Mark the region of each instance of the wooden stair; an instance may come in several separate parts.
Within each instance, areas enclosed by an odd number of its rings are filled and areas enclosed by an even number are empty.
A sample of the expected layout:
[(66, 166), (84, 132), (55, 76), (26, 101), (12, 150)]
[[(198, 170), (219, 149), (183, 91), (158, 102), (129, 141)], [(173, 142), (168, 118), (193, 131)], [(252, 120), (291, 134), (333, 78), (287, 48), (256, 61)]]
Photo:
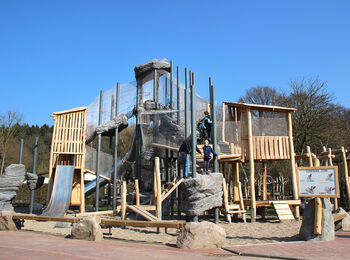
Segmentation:
[(275, 209), (277, 215), (280, 221), (287, 220), (294, 220), (294, 216), (289, 206), (288, 202), (282, 201), (272, 201), (272, 203)]

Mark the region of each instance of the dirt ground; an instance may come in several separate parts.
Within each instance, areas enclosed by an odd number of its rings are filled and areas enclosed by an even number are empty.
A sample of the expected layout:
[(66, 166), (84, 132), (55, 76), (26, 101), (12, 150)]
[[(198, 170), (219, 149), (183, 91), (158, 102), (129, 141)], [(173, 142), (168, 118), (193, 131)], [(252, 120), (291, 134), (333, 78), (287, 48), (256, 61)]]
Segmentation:
[[(229, 224), (225, 222), (221, 222), (218, 224), (226, 230), (226, 241), (224, 246), (230, 246), (252, 244), (260, 244), (293, 241), (297, 241), (301, 222), (293, 221), (283, 222), (281, 223), (274, 219), (269, 220), (264, 222), (260, 221), (253, 223), (246, 223), (240, 222)], [(111, 234), (107, 234), (110, 230), (107, 228), (103, 229), (105, 239), (114, 239), (128, 241), (142, 242), (169, 245), (175, 245), (178, 233), (176, 229), (168, 229), (167, 233), (165, 233), (165, 229), (161, 228), (158, 234), (156, 228), (144, 228), (128, 227), (126, 228), (116, 227), (111, 229)], [(70, 224), (66, 223), (46, 222), (26, 220), (22, 229), (28, 231), (33, 231), (61, 236), (68, 236), (71, 232), (71, 228)], [(57, 227), (56, 224), (64, 227)]]

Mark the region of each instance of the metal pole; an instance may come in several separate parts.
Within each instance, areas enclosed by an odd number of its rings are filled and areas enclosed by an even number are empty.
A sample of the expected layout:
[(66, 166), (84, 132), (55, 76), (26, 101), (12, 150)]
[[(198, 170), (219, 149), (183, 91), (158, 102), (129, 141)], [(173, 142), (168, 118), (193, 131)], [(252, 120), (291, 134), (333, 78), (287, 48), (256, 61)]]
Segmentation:
[[(100, 171), (100, 160), (101, 142), (101, 134), (98, 134), (97, 150), (96, 167), (96, 193), (95, 210), (96, 212), (99, 211), (99, 189)], [(98, 125), (99, 127), (102, 123), (102, 119), (103, 101), (103, 92), (101, 89), (100, 93), (99, 110), (99, 116)]]
[(196, 176), (196, 146), (197, 142), (196, 133), (196, 99), (195, 80), (195, 74), (193, 71), (193, 76), (191, 88), (191, 130), (192, 136), (191, 134), (192, 140), (192, 177), (195, 178)]
[[(173, 62), (171, 59), (170, 65), (171, 69), (170, 70), (170, 108), (173, 109)], [(171, 117), (173, 117), (172, 115)]]
[(165, 103), (166, 105), (168, 101), (169, 91), (169, 83), (168, 76), (166, 73), (165, 78)]
[(180, 68), (181, 67), (177, 66), (177, 110), (178, 108), (177, 117), (177, 124), (180, 125), (180, 106), (181, 102), (180, 104), (181, 99), (180, 94)]
[[(36, 174), (37, 160), (38, 141), (38, 137), (35, 137), (35, 140), (33, 152), (33, 174)], [(32, 214), (33, 212), (34, 196), (34, 190), (31, 190), (30, 195), (30, 203), (29, 214)]]
[(186, 139), (189, 135), (189, 104), (188, 95), (189, 97), (188, 88), (188, 70), (189, 69), (185, 68), (185, 89), (184, 93), (185, 105), (185, 137)]
[[(217, 137), (216, 118), (216, 108), (215, 91), (215, 87), (216, 86), (212, 85), (212, 79), (210, 76), (209, 80), (210, 96), (210, 105), (211, 113), (210, 113), (212, 118), (211, 137), (212, 142), (214, 151), (217, 151)], [(218, 224), (219, 222), (219, 209), (215, 207), (214, 211), (215, 223)], [(218, 166), (217, 157), (214, 157), (214, 172), (218, 172)]]
[[(111, 202), (111, 182), (109, 179), (108, 183), (107, 192), (108, 199), (107, 197), (107, 206), (108, 210), (110, 210)], [(111, 105), (110, 116), (110, 120), (112, 120), (114, 116), (114, 95), (111, 95)], [(110, 155), (114, 156), (113, 155), (113, 136), (110, 136), (109, 141), (110, 141), (109, 145)], [(111, 175), (112, 177), (112, 172)]]
[[(197, 144), (196, 131), (196, 98), (195, 79), (195, 74), (193, 71), (191, 76), (190, 76), (192, 84), (191, 85), (191, 129), (192, 149), (192, 178), (196, 178), (197, 169), (196, 168), (196, 148)], [(198, 216), (194, 216), (193, 218), (193, 222), (198, 222)]]
[[(137, 102), (136, 106), (137, 110), (136, 119), (136, 150), (135, 169), (135, 175), (136, 179), (139, 179), (139, 185), (140, 183), (140, 179), (141, 159), (140, 155), (141, 151), (141, 133), (140, 122), (139, 107), (141, 106), (142, 98), (142, 84), (141, 80), (138, 80), (137, 83)], [(154, 96), (154, 98), (156, 102), (156, 98)]]
[[(117, 185), (117, 179), (118, 171), (117, 167), (118, 159), (118, 134), (119, 132), (117, 128), (115, 130), (114, 149), (114, 166), (113, 185), (113, 210), (115, 213), (116, 209), (116, 201), (117, 189), (116, 191)], [(115, 112), (115, 116), (118, 116), (119, 114), (119, 105), (120, 87), (120, 83), (118, 82), (116, 86), (116, 101)]]
[(24, 139), (21, 139), (20, 141), (20, 145), (19, 160), (19, 164), (22, 164), (23, 154), (23, 149)]
[(157, 69), (154, 70), (153, 85), (153, 101), (156, 101), (157, 91)]

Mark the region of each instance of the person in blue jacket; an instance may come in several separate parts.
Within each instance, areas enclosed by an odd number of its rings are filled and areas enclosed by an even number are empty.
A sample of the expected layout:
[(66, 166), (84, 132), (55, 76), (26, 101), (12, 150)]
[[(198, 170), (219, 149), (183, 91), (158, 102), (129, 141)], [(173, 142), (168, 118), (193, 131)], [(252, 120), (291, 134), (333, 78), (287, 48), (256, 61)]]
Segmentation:
[(208, 174), (210, 159), (211, 161), (211, 154), (214, 154), (212, 155), (217, 156), (217, 154), (212, 148), (209, 144), (209, 140), (207, 138), (204, 142), (203, 150), (204, 158), (203, 172), (206, 174)]

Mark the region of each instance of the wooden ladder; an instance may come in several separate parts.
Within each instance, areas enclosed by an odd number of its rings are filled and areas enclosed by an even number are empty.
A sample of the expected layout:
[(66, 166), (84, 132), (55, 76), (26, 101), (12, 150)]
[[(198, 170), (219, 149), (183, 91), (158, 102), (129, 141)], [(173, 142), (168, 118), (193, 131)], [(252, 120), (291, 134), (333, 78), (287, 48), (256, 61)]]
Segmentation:
[(287, 220), (294, 220), (294, 216), (289, 206), (288, 202), (282, 201), (272, 201), (272, 203), (275, 209), (277, 215), (280, 221)]
[(240, 200), (239, 204), (229, 204), (228, 197), (228, 191), (225, 178), (223, 178), (223, 188), (224, 204), (225, 212), (227, 219), (227, 220), (231, 225), (231, 215), (236, 214), (241, 214), (244, 222), (246, 222), (246, 211), (244, 208), (243, 197), (242, 195), (241, 184), (239, 181), (239, 200)]

